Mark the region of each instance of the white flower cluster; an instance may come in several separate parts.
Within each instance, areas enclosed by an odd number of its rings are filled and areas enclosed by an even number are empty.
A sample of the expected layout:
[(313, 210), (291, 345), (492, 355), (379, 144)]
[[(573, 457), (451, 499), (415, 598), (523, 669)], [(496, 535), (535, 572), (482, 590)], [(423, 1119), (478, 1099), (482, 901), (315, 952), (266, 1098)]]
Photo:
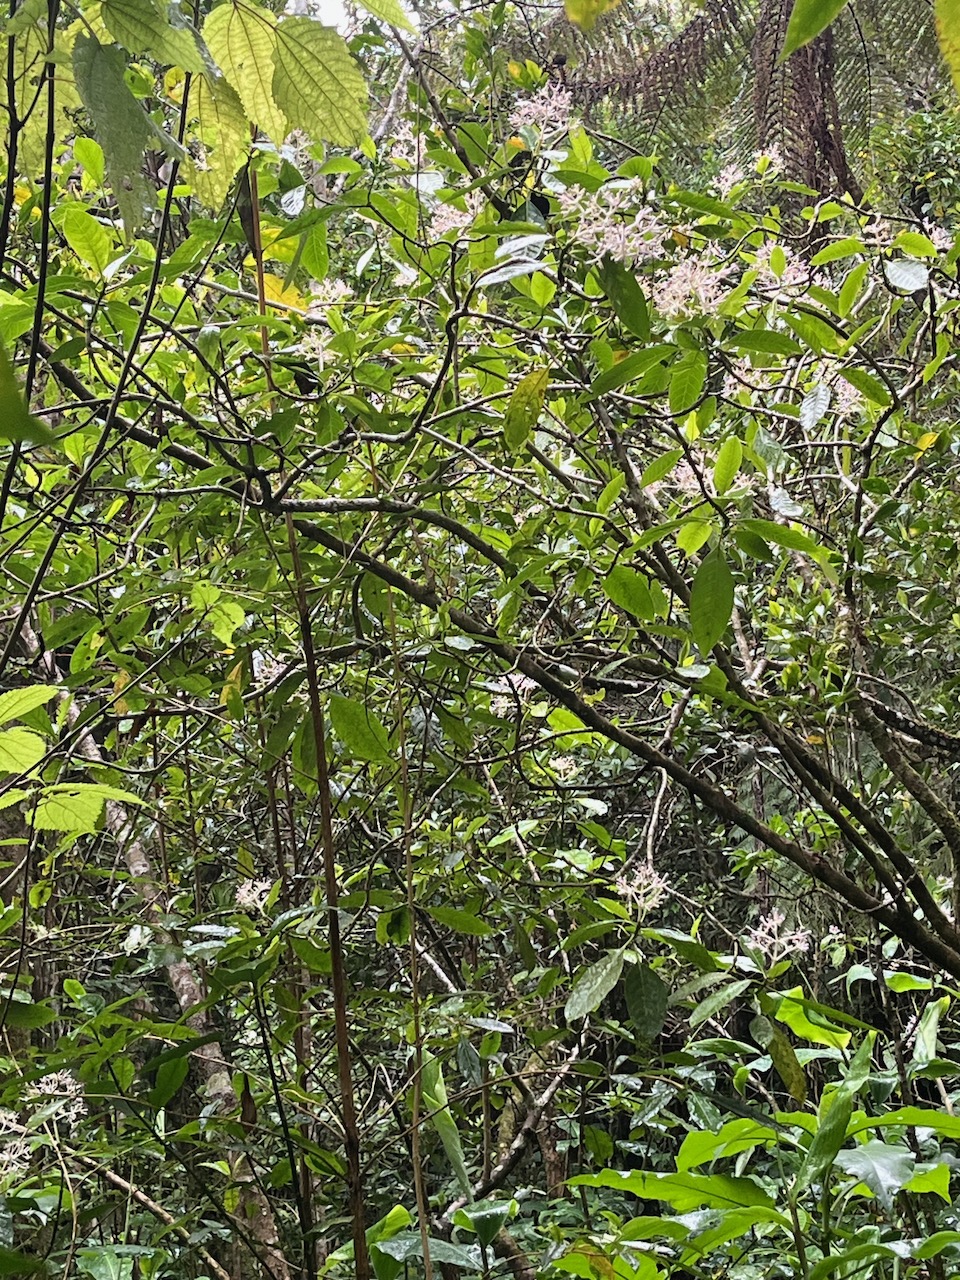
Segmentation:
[(753, 391), (760, 391), (770, 389), (772, 381), (769, 375), (763, 371), (754, 369), (748, 358), (744, 357), (734, 362), (726, 374), (721, 393), (724, 397), (735, 398), (742, 390)]
[(307, 316), (311, 318), (323, 318), (330, 307), (344, 303), (354, 295), (349, 285), (338, 279), (326, 279), (322, 281), (314, 281), (310, 289), (310, 301), (307, 311)]
[(654, 284), (651, 295), (654, 305), (661, 314), (668, 318), (675, 319), (684, 315), (712, 312), (723, 298), (730, 269), (690, 256), (679, 261), (664, 278)]
[(668, 882), (648, 863), (641, 863), (627, 876), (621, 875), (614, 881), (617, 891), (631, 909), (639, 916), (644, 916), (656, 908), (663, 900), (669, 891)]
[(497, 680), (494, 687), (500, 692), (491, 699), (490, 707), (492, 714), (500, 716), (508, 716), (515, 713), (518, 702), (523, 703), (529, 701), (529, 697), (538, 687), (535, 681), (516, 671), (511, 671), (501, 679)]
[(485, 198), (482, 192), (475, 191), (466, 194), (464, 201), (466, 208), (462, 209), (451, 203), (439, 204), (434, 211), (428, 229), (428, 236), (433, 240), (437, 240), (452, 232), (458, 238), (471, 227), (484, 208)]
[(791, 930), (784, 929), (785, 921), (785, 914), (778, 909), (773, 909), (770, 913), (762, 917), (756, 926), (747, 931), (745, 938), (748, 945), (761, 953), (768, 963), (772, 964), (792, 952), (806, 952), (810, 948), (811, 936), (809, 931), (801, 927)]
[(510, 128), (517, 132), (529, 127), (545, 135), (568, 133), (571, 124), (572, 94), (560, 85), (548, 82), (532, 95), (517, 101), (509, 118)]
[[(756, 283), (765, 290), (781, 292), (805, 285), (808, 279), (808, 270), (789, 247), (768, 241), (754, 251), (754, 268), (758, 273)], [(776, 250), (782, 257), (775, 267), (772, 260)]]
[(645, 194), (643, 183), (638, 179), (619, 184), (608, 184), (592, 194), (581, 187), (569, 187), (557, 197), (561, 211), (573, 221), (570, 230), (571, 239), (586, 250), (592, 259), (599, 262), (606, 257), (627, 266), (657, 258), (662, 252), (662, 241), (670, 231), (647, 205), (636, 206)]
[(15, 1114), (8, 1110), (0, 1110), (0, 1178), (10, 1176), (20, 1175), (26, 1172), (29, 1162), (30, 1152), (29, 1143)]
[(235, 897), (236, 905), (240, 910), (253, 911), (264, 911), (272, 886), (272, 881), (266, 880), (244, 879), (237, 887)]
[(83, 1086), (66, 1069), (46, 1075), (28, 1087), (27, 1095), (30, 1099), (53, 1105), (51, 1118), (56, 1120), (57, 1124), (72, 1130), (87, 1113), (86, 1103), (83, 1094)]

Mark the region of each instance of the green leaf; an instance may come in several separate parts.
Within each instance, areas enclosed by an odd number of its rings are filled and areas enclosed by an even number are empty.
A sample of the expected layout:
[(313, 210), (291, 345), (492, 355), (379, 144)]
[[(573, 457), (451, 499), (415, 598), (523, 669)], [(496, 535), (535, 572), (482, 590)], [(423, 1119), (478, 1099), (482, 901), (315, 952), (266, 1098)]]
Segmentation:
[(105, 165), (103, 151), (99, 144), (92, 138), (79, 136), (74, 140), (73, 147), (74, 156), (96, 184), (102, 185), (105, 179)]
[(250, 141), (250, 128), (247, 115), (237, 93), (224, 77), (205, 74), (195, 80), (193, 102), (197, 117), (197, 132), (204, 150), (202, 163), (195, 159), (190, 160), (191, 181), (198, 198), (212, 209), (220, 209), (235, 175), (246, 158)]
[(491, 1246), (510, 1215), (512, 1203), (506, 1202), (485, 1201), (465, 1206), (454, 1214), (454, 1221), (456, 1225), (474, 1232), (484, 1247)]
[(815, 254), (810, 260), (812, 266), (819, 266), (865, 252), (865, 247), (861, 238), (849, 237), (839, 241), (829, 244)]
[(881, 381), (861, 368), (853, 367), (847, 367), (840, 370), (841, 377), (859, 391), (868, 399), (877, 404), (886, 407), (892, 405), (892, 398), (889, 390)]
[(688, 1172), (678, 1173), (642, 1173), (613, 1170), (606, 1170), (596, 1174), (581, 1175), (568, 1179), (568, 1185), (612, 1188), (642, 1198), (664, 1201), (683, 1213), (702, 1207), (724, 1209), (756, 1206), (773, 1209), (774, 1201), (753, 1180), (722, 1175), (702, 1175)]
[(721, 639), (727, 627), (732, 613), (734, 601), (734, 581), (730, 569), (718, 549), (706, 557), (699, 567), (692, 585), (689, 608), (691, 632), (700, 652), (705, 657)]
[(0, 772), (15, 773), (25, 772), (42, 760), (47, 750), (45, 742), (38, 734), (23, 728), (10, 728), (0, 732)]
[(213, 634), (223, 645), (228, 647), (232, 645), (234, 633), (244, 623), (246, 615), (243, 607), (235, 602), (228, 600), (220, 600), (212, 608), (207, 615), (206, 620)]
[(810, 1042), (834, 1048), (844, 1048), (850, 1043), (851, 1033), (838, 1026), (811, 1002), (802, 997), (799, 987), (793, 989), (779, 997), (773, 1012), (774, 1017), (788, 1026), (795, 1035)]
[(683, 450), (678, 448), (668, 452), (653, 460), (644, 471), (640, 480), (641, 487), (646, 488), (662, 479), (673, 470), (677, 463), (683, 456)]
[(203, 72), (205, 64), (198, 45), (195, 32), (184, 24), (173, 25), (159, 0), (101, 0), (100, 10), (105, 26), (116, 41), (132, 54), (151, 54), (162, 64), (176, 66), (192, 73)]
[(591, 384), (590, 391), (591, 398), (601, 395), (636, 380), (654, 366), (664, 362), (676, 352), (676, 347), (671, 344), (661, 344), (629, 354), (599, 375)]
[(410, 31), (415, 29), (407, 16), (398, 0), (359, 0), (360, 5), (374, 16), (391, 26)]
[(725, 1122), (717, 1133), (700, 1130), (695, 1130), (687, 1134), (682, 1143), (676, 1158), (677, 1172), (688, 1171), (717, 1158), (730, 1157), (777, 1140), (777, 1131), (769, 1126), (748, 1118), (738, 1118)]
[(802, 348), (796, 340), (784, 333), (764, 329), (741, 330), (731, 338), (731, 345), (739, 350), (763, 354), (791, 356), (801, 354)]
[(473, 1199), (471, 1183), (466, 1167), (458, 1129), (449, 1107), (440, 1061), (429, 1050), (424, 1050), (422, 1056), (422, 1099), (441, 1140), (462, 1192), (469, 1200)]
[(387, 732), (379, 718), (365, 705), (355, 700), (336, 695), (330, 699), (330, 715), (334, 730), (349, 754), (359, 759), (372, 762), (386, 762), (392, 758)]
[(669, 989), (649, 964), (627, 966), (624, 982), (624, 991), (627, 1013), (634, 1031), (639, 1039), (652, 1042), (659, 1034), (665, 1022), (669, 997)]
[(705, 355), (698, 351), (690, 351), (676, 365), (670, 380), (668, 396), (670, 412), (677, 415), (688, 411), (698, 402), (705, 383), (707, 371), (707, 360)]
[(451, 907), (432, 907), (428, 909), (430, 916), (440, 924), (457, 932), (471, 936), (483, 937), (495, 932), (493, 926), (476, 916), (460, 909)]
[(7, 1276), (24, 1276), (45, 1273), (47, 1269), (43, 1258), (22, 1253), (4, 1246), (0, 1246), (0, 1275)]
[(785, 59), (797, 50), (814, 39), (833, 22), (846, 5), (847, 0), (795, 0), (788, 26), (781, 60)]
[(161, 149), (168, 149), (169, 142), (147, 115), (126, 84), (126, 61), (120, 48), (102, 46), (94, 37), (84, 33), (77, 37), (73, 50), (73, 67), (77, 85), (84, 106), (92, 120), (96, 138), (103, 150), (107, 173), (128, 237), (137, 230), (153, 205), (153, 193), (142, 171), (145, 152), (151, 144)]
[(734, 436), (730, 436), (724, 441), (718, 453), (713, 472), (713, 480), (715, 489), (718, 494), (723, 494), (729, 489), (739, 472), (742, 463), (743, 449), (740, 440)]
[(634, 273), (619, 262), (606, 258), (598, 269), (598, 277), (616, 315), (626, 329), (644, 342), (648, 340), (650, 333), (649, 315), (646, 300)]
[(715, 990), (696, 1006), (690, 1015), (689, 1024), (691, 1029), (695, 1029), (749, 989), (753, 984), (753, 979), (742, 979)]
[(905, 1147), (893, 1146), (878, 1140), (871, 1140), (849, 1151), (842, 1151), (836, 1156), (835, 1165), (865, 1184), (874, 1194), (888, 1213), (893, 1209), (893, 1197), (912, 1179), (916, 1156)]
[(824, 555), (825, 548), (801, 531), (787, 525), (782, 525), (772, 521), (760, 519), (749, 519), (741, 522), (740, 528), (758, 536), (766, 542), (791, 550), (802, 552), (815, 558)]
[(5, 1025), (13, 1028), (29, 1030), (46, 1026), (55, 1021), (57, 1017), (56, 1011), (44, 1002), (27, 1002), (15, 999), (7, 1002), (6, 996), (0, 993)]
[(238, 97), (246, 114), (245, 123), (249, 137), (249, 122), (253, 122), (277, 144), (281, 144), (289, 131), (287, 118), (275, 100), (273, 84), (277, 53), (276, 17), (268, 9), (254, 3), (240, 5), (228, 0), (209, 13), (202, 28), (203, 38), (213, 58)]
[(821, 1115), (818, 1127), (794, 1181), (793, 1193), (797, 1194), (816, 1182), (821, 1182), (832, 1166), (845, 1139), (847, 1127), (852, 1114), (852, 1095), (841, 1087), (828, 1100), (825, 1111)]
[(649, 584), (646, 578), (637, 571), (626, 565), (618, 565), (613, 568), (606, 577), (603, 583), (603, 591), (611, 601), (638, 619), (649, 621), (655, 618), (655, 610)]
[(49, 444), (55, 440), (54, 432), (45, 424), (29, 412), (10, 360), (4, 347), (0, 343), (0, 439), (16, 443)]
[(70, 247), (85, 264), (90, 266), (102, 276), (113, 255), (113, 240), (105, 227), (79, 204), (74, 203), (68, 206), (63, 213), (60, 228)]
[(945, 62), (950, 71), (955, 89), (960, 94), (960, 0), (934, 0), (934, 13), (936, 29), (941, 52)]
[(516, 455), (524, 447), (531, 432), (536, 425), (543, 407), (549, 378), (549, 372), (546, 368), (536, 370), (524, 376), (513, 391), (504, 418), (504, 436), (507, 447)]
[(366, 90), (363, 76), (342, 38), (336, 31), (307, 17), (283, 18), (277, 25), (276, 67), (273, 82), (273, 97), (294, 129), (301, 129), (316, 140), (327, 140), (338, 145), (348, 146), (362, 140), (366, 132)]
[(304, 268), (315, 280), (320, 281), (325, 278), (329, 267), (329, 256), (326, 227), (325, 223), (315, 223), (304, 232), (301, 242), (300, 260)]
[(602, 1001), (618, 982), (623, 967), (624, 959), (622, 951), (611, 951), (579, 974), (566, 1002), (565, 1009), (565, 1018), (568, 1023), (578, 1021), (597, 1009)]

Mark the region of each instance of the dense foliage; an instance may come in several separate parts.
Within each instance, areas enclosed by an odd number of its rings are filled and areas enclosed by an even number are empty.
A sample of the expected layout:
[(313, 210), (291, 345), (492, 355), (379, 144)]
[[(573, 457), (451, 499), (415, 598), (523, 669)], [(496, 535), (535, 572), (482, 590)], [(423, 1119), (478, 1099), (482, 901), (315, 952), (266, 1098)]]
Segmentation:
[[(558, 71), (516, 57), (517, 15), (505, 4), (423, 16), (417, 33), (391, 0), (377, 0), (347, 42), (311, 17), (234, 1), (186, 16), (151, 0), (104, 0), (69, 11), (26, 0), (7, 21), (4, 200), (0, 225), (0, 830), (1, 854), (0, 1273), (153, 1280), (498, 1274), (615, 1278), (950, 1276), (960, 1255), (951, 1184), (960, 1136), (953, 983), (960, 981), (958, 755), (960, 452), (955, 344), (960, 248), (951, 174), (912, 173), (912, 155), (956, 126), (931, 110), (889, 165), (937, 193), (911, 213), (827, 196), (786, 179), (775, 150), (729, 165), (691, 189), (581, 116)], [(812, 41), (842, 6), (800, 0), (788, 39)], [(587, 25), (606, 5), (575, 4), (570, 17)], [(950, 5), (938, 5), (950, 57)]]

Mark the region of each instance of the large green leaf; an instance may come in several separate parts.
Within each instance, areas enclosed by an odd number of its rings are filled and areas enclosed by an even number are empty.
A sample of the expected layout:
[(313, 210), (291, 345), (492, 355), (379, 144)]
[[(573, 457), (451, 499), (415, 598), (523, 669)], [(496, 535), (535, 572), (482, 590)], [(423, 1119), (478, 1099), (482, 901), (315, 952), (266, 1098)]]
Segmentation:
[(70, 247), (83, 262), (102, 276), (113, 255), (113, 239), (105, 226), (80, 205), (75, 203), (68, 206), (61, 216), (61, 230)]
[(411, 31), (415, 29), (398, 0), (358, 0), (362, 7), (375, 16), (391, 26)]
[(73, 51), (73, 68), (82, 101), (93, 122), (95, 136), (103, 149), (107, 173), (128, 236), (140, 227), (153, 202), (153, 193), (142, 172), (144, 155), (149, 145), (166, 148), (169, 142), (149, 118), (126, 84), (126, 62), (121, 49), (103, 46), (95, 37), (84, 33), (77, 37)]
[(811, 41), (831, 24), (845, 7), (848, 0), (795, 0), (787, 30), (782, 57), (785, 58)]
[(0, 726), (14, 719), (19, 719), (48, 702), (57, 694), (58, 689), (43, 685), (30, 685), (10, 690), (0, 694)]
[(349, 146), (362, 140), (366, 131), (366, 90), (363, 76), (341, 36), (335, 31), (309, 18), (292, 17), (281, 20), (277, 26), (276, 66), (273, 82), (273, 97), (293, 128), (301, 129), (311, 137)]
[(912, 1179), (916, 1156), (907, 1147), (890, 1145), (878, 1140), (870, 1140), (862, 1145), (838, 1154), (835, 1162), (837, 1166), (863, 1183), (875, 1194), (885, 1210), (889, 1212), (893, 1209), (893, 1197)]
[(387, 733), (383, 724), (367, 705), (356, 700), (334, 695), (330, 702), (330, 715), (334, 730), (349, 753), (359, 759), (372, 762), (384, 762), (392, 757)]
[(649, 621), (655, 617), (655, 611), (649, 583), (646, 578), (637, 571), (626, 565), (618, 565), (611, 570), (604, 580), (603, 585), (604, 592), (611, 601), (638, 619)]
[(646, 300), (634, 273), (618, 262), (607, 257), (598, 270), (600, 281), (618, 318), (627, 330), (645, 342), (650, 337), (650, 324)]
[(689, 610), (691, 630), (696, 644), (702, 655), (706, 656), (721, 639), (730, 620), (734, 602), (734, 580), (728, 565), (719, 551), (714, 551), (703, 560), (695, 576), (691, 591)]
[(152, 54), (162, 64), (177, 66), (186, 71), (197, 73), (204, 69), (204, 61), (197, 42), (196, 33), (185, 24), (172, 22), (161, 0), (102, 0), (100, 11), (105, 25), (116, 41), (132, 54)]
[(690, 1172), (676, 1173), (640, 1173), (615, 1170), (606, 1170), (598, 1174), (582, 1175), (569, 1179), (569, 1185), (613, 1188), (638, 1197), (663, 1201), (672, 1205), (681, 1213), (702, 1207), (721, 1209), (756, 1206), (773, 1208), (773, 1199), (751, 1179), (721, 1175), (702, 1175)]
[(222, 76), (202, 75), (195, 80), (193, 99), (198, 121), (198, 133), (204, 149), (203, 161), (191, 160), (193, 186), (199, 199), (216, 210), (222, 205), (234, 176), (245, 159), (250, 141), (250, 130), (247, 115), (239, 97), (229, 82)]
[(568, 1023), (578, 1021), (597, 1009), (602, 1001), (616, 984), (620, 977), (624, 962), (623, 951), (611, 951), (579, 974), (565, 1005), (565, 1017)]
[(450, 1110), (440, 1060), (425, 1049), (422, 1055), (422, 1098), (424, 1105), (430, 1112), (430, 1118), (438, 1133), (462, 1192), (469, 1199), (473, 1198), (470, 1178), (466, 1166), (458, 1128)]
[(29, 770), (43, 758), (46, 752), (46, 744), (39, 735), (25, 728), (14, 727), (0, 731), (0, 772), (17, 773)]
[(522, 378), (511, 395), (504, 419), (504, 439), (511, 452), (517, 454), (524, 447), (531, 432), (536, 425), (543, 407), (550, 373), (546, 368), (533, 371)]
[(29, 412), (10, 360), (4, 347), (0, 343), (0, 439), (17, 443), (44, 444), (52, 442), (55, 438), (52, 430)]
[(628, 1016), (633, 1029), (638, 1038), (645, 1041), (652, 1041), (658, 1036), (665, 1022), (669, 998), (669, 989), (649, 964), (632, 964), (627, 967), (624, 980), (624, 993)]
[[(277, 54), (276, 17), (260, 4), (237, 4), (227, 0), (208, 15), (203, 26), (203, 37), (211, 54), (241, 102), (249, 120), (278, 144), (283, 141), (289, 131), (287, 118), (275, 100), (273, 85)], [(233, 131), (233, 111), (222, 93), (224, 111), (230, 110), (230, 130)], [(215, 92), (214, 85), (208, 85), (208, 92)]]

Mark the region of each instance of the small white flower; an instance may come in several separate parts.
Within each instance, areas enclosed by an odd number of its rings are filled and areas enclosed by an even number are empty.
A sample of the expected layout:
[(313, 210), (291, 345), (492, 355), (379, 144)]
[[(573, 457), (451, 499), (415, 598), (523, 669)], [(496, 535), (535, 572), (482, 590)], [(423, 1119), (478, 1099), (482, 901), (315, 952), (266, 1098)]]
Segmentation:
[(27, 1088), (27, 1097), (33, 1100), (47, 1103), (54, 1101), (55, 1107), (52, 1117), (59, 1124), (71, 1130), (88, 1113), (83, 1093), (83, 1086), (66, 1069), (46, 1075)]
[(0, 1112), (0, 1178), (24, 1174), (29, 1166), (30, 1150), (29, 1143), (15, 1114), (3, 1108)]
[(240, 910), (257, 911), (264, 911), (272, 887), (272, 883), (268, 880), (245, 879), (237, 886), (235, 898), (236, 905)]
[(561, 211), (570, 219), (570, 239), (585, 249), (591, 259), (598, 262), (607, 257), (628, 266), (661, 256), (662, 243), (669, 230), (648, 206), (639, 202), (645, 198), (644, 184), (635, 180), (625, 183), (610, 183), (591, 194), (580, 187), (569, 187), (558, 196)]
[(330, 307), (344, 303), (353, 296), (353, 291), (346, 283), (338, 279), (326, 279), (322, 281), (313, 281), (310, 291), (311, 296), (306, 315), (311, 319), (323, 318)]
[(652, 293), (653, 304), (666, 317), (675, 318), (685, 314), (713, 312), (724, 294), (729, 267), (722, 267), (691, 257), (679, 260), (666, 277), (655, 284)]
[(452, 232), (456, 234), (456, 238), (461, 238), (461, 233), (467, 231), (473, 224), (484, 208), (485, 198), (482, 192), (475, 191), (467, 194), (464, 198), (466, 209), (461, 209), (451, 203), (440, 204), (434, 210), (428, 230), (428, 236), (433, 240), (437, 240)]
[(572, 94), (560, 85), (546, 83), (534, 94), (516, 102), (509, 118), (510, 128), (518, 133), (525, 128), (533, 128), (544, 134), (564, 133), (569, 130), (572, 105)]
[(736, 164), (727, 164), (716, 177), (715, 184), (722, 199), (727, 199), (734, 188), (744, 180), (745, 176), (740, 166)]
[(649, 863), (640, 863), (628, 876), (620, 875), (614, 883), (619, 894), (633, 911), (640, 916), (646, 915), (661, 903), (669, 891), (668, 882)]
[(772, 964), (792, 952), (806, 952), (810, 947), (811, 933), (800, 926), (790, 931), (784, 929), (785, 919), (784, 913), (778, 909), (773, 909), (770, 913), (762, 917), (757, 925), (748, 930), (745, 936), (747, 944), (761, 953), (768, 963)]

